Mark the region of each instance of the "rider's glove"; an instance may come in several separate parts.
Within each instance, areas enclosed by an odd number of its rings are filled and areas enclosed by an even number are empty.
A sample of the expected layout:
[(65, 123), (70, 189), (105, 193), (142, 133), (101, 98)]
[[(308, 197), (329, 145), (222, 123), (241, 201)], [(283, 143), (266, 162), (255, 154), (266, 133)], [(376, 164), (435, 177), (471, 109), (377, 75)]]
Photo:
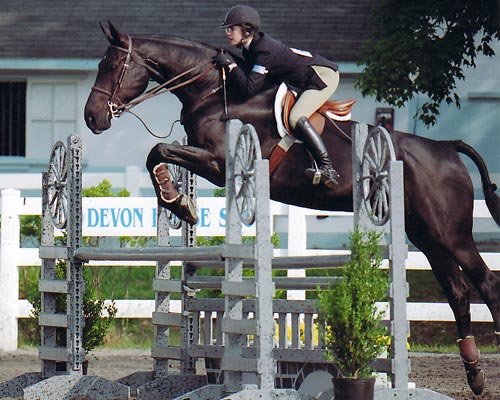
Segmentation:
[(233, 58), (230, 54), (223, 52), (219, 53), (218, 53), (216, 57), (214, 59), (215, 62), (222, 67), (227, 67), (234, 63), (234, 59)]

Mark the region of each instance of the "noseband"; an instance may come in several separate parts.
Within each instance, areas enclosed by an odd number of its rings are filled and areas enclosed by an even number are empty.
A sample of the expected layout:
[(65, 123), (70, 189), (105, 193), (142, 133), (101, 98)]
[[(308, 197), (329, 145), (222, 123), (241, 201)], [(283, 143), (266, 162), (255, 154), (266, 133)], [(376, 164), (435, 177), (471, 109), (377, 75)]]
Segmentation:
[[(120, 76), (115, 87), (112, 92), (94, 85), (91, 90), (110, 96), (107, 103), (111, 117), (115, 120), (125, 112), (129, 112), (137, 117), (137, 115), (132, 113), (130, 109), (146, 100), (163, 93), (170, 92), (188, 85), (199, 79), (209, 72), (214, 66), (214, 62), (211, 60), (203, 64), (191, 68), (175, 76), (169, 80), (155, 87), (128, 103), (124, 103), (117, 94), (123, 82), (133, 54), (132, 41), (131, 37), (127, 34), (128, 44), (128, 48), (112, 45), (108, 48), (113, 48), (126, 53), (120, 74)], [(184, 81), (170, 87), (168, 85), (189, 74), (203, 68), (207, 67), (194, 76)], [(150, 73), (161, 76), (161, 73), (153, 68), (140, 58), (136, 62), (146, 68)], [(212, 90), (211, 95), (218, 90)]]

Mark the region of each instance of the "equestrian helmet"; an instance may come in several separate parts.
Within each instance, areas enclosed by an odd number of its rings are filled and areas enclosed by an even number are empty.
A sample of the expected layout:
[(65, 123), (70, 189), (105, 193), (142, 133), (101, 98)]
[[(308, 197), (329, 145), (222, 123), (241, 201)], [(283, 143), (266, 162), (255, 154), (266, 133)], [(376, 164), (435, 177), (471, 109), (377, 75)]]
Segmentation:
[(259, 14), (253, 7), (245, 5), (237, 5), (229, 9), (221, 26), (221, 28), (225, 28), (236, 25), (243, 25), (247, 24), (252, 26), (257, 32), (261, 25), (261, 19)]

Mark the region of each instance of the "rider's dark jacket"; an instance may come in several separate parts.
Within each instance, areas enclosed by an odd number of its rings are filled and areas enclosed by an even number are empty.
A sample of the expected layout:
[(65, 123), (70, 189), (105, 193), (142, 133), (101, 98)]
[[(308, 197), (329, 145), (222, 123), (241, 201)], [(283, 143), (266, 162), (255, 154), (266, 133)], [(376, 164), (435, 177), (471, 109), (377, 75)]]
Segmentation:
[(228, 76), (229, 85), (236, 86), (240, 94), (247, 97), (251, 97), (259, 92), (263, 86), (266, 78), (279, 82), (284, 82), (292, 89), (300, 93), (308, 89), (322, 89), (327, 87), (311, 66), (323, 66), (338, 70), (337, 64), (319, 55), (314, 55), (305, 51), (290, 48), (279, 41), (262, 32), (258, 32), (251, 41), (249, 49), (243, 48), (242, 53), (245, 59), (245, 63), (238, 63), (239, 67), (232, 69)]

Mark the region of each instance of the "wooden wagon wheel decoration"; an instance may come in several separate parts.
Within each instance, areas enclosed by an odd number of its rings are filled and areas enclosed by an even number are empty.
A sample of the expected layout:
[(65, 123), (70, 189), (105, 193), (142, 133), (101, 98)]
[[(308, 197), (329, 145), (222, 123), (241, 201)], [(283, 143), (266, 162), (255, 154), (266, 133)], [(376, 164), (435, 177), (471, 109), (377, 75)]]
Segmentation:
[(364, 147), (362, 161), (362, 185), (363, 201), (369, 217), (373, 224), (380, 226), (384, 225), (388, 220), (390, 216), (390, 197), (389, 174), (389, 161), (396, 161), (394, 148), (389, 134), (385, 128), (378, 126), (372, 128), (369, 132)]
[(251, 125), (243, 125), (240, 129), (236, 143), (234, 162), (234, 193), (237, 210), (241, 221), (247, 226), (251, 225), (255, 221), (256, 189), (255, 160), (262, 158), (259, 140), (255, 130)]
[(68, 207), (67, 178), (68, 178), (67, 155), (67, 150), (65, 144), (61, 141), (57, 141), (54, 146), (51, 153), (49, 165), (49, 169), (47, 175), (47, 188), (48, 208), (50, 216), (55, 227), (63, 230), (67, 225)]

